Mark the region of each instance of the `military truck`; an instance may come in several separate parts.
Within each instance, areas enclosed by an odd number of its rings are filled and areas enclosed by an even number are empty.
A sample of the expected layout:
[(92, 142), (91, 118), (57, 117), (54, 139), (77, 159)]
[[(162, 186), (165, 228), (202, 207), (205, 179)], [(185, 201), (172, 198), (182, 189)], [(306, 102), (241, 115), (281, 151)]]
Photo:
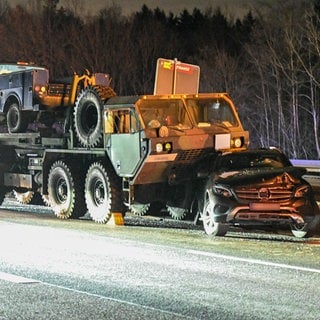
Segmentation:
[(165, 207), (173, 218), (180, 219), (192, 208), (193, 193), (198, 177), (210, 171), (211, 159), (220, 151), (241, 150), (247, 148), (249, 141), (248, 132), (243, 129), (235, 107), (229, 96), (225, 93), (175, 94), (103, 97), (95, 86), (85, 84), (77, 93), (74, 105), (66, 106), (64, 130), (57, 130), (54, 126), (49, 130), (30, 131), (23, 133), (0, 133), (0, 200), (3, 200), (6, 192), (13, 190), (21, 201), (30, 202), (33, 196), (40, 194), (52, 208), (56, 216), (63, 219), (80, 217), (88, 212), (94, 221), (103, 223), (109, 220), (113, 212), (125, 213), (128, 209), (137, 214), (144, 214), (156, 203)]

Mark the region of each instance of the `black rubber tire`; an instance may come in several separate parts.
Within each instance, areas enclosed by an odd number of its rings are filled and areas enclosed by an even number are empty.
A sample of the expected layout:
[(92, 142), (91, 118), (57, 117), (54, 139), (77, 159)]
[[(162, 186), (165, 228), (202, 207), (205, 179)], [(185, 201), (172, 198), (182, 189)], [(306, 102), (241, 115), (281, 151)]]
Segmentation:
[(8, 190), (6, 188), (2, 187), (0, 187), (0, 206), (2, 205), (5, 198), (6, 194)]
[(17, 201), (18, 202), (22, 204), (27, 204), (31, 203), (32, 200), (34, 196), (34, 192), (32, 191), (18, 192), (20, 191), (13, 190), (13, 192), (14, 196)]
[(123, 214), (124, 210), (124, 206), (121, 197), (121, 186), (120, 181), (113, 171), (112, 168), (100, 162), (94, 162), (88, 169), (85, 182), (85, 199), (88, 211), (93, 221), (100, 223), (105, 223), (109, 221), (113, 212), (119, 212)]
[(206, 233), (206, 234), (214, 236), (223, 236), (227, 233), (228, 229), (229, 229), (228, 224), (225, 223), (215, 222), (213, 218), (212, 208), (213, 204), (212, 203), (211, 204), (209, 199), (205, 202), (202, 216), (203, 226)]
[(61, 161), (56, 161), (52, 166), (49, 173), (48, 182), (48, 190), (49, 202), (56, 216), (61, 219), (78, 218), (84, 215), (86, 211), (85, 206), (83, 191), (83, 181), (78, 173), (73, 172), (72, 167), (65, 162)]
[(41, 194), (30, 190), (22, 192), (21, 191), (13, 190), (13, 193), (17, 202), (23, 204), (42, 205), (44, 205)]
[(19, 108), (18, 104), (15, 102), (9, 106), (8, 111), (6, 116), (7, 124), (8, 129), (9, 133), (14, 133), (25, 132), (28, 126), (28, 120), (27, 118)]
[(94, 147), (99, 145), (102, 139), (102, 113), (103, 103), (101, 98), (98, 92), (95, 88), (91, 87), (87, 87), (81, 91), (75, 103), (74, 114), (74, 126), (77, 138), (82, 146), (87, 147)]

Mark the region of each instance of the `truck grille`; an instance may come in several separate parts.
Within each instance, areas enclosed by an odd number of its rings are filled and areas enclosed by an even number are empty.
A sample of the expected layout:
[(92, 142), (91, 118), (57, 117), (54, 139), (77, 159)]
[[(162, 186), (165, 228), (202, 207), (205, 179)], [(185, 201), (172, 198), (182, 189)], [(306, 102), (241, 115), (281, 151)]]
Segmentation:
[(189, 150), (179, 150), (178, 154), (173, 164), (168, 167), (164, 175), (170, 176), (174, 176), (176, 181), (181, 180), (187, 180), (193, 177), (197, 163), (203, 161), (210, 162), (213, 160), (210, 160), (213, 155), (212, 149), (193, 149)]
[(239, 188), (235, 189), (235, 192), (238, 198), (243, 200), (252, 201), (262, 201), (260, 200), (282, 202), (291, 200), (292, 194), (292, 190), (290, 189), (285, 188), (281, 187), (259, 187), (257, 188)]
[(190, 150), (183, 150), (179, 151), (178, 155), (176, 159), (176, 162), (188, 162), (192, 163), (197, 160), (202, 159), (207, 155), (208, 155), (213, 152), (212, 151), (210, 148), (210, 150), (206, 149), (194, 149)]

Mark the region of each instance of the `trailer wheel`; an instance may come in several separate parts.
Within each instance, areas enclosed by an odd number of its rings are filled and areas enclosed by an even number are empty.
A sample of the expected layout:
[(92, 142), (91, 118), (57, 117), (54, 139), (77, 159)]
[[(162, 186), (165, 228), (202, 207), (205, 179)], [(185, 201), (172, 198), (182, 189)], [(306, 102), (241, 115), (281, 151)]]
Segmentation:
[(79, 175), (73, 172), (68, 164), (62, 161), (56, 161), (52, 166), (49, 173), (48, 182), (48, 190), (49, 202), (56, 216), (61, 219), (78, 218), (85, 214), (84, 210), (85, 206), (83, 192), (83, 184), (81, 180)]
[(87, 172), (85, 184), (85, 198), (89, 214), (94, 221), (100, 223), (106, 223), (111, 217), (112, 212), (119, 212), (123, 213), (123, 209), (124, 207), (121, 198), (120, 191), (121, 189), (118, 177), (113, 173), (111, 168), (99, 162), (94, 162), (89, 168)]
[(8, 110), (6, 118), (7, 118), (7, 125), (9, 133), (12, 133), (25, 132), (28, 126), (28, 120), (27, 118), (19, 108), (18, 103), (14, 102), (9, 106)]
[(101, 98), (99, 94), (95, 88), (91, 87), (87, 87), (81, 91), (75, 103), (74, 114), (74, 125), (76, 134), (81, 145), (85, 147), (93, 147), (98, 145), (102, 139), (102, 111), (103, 103)]

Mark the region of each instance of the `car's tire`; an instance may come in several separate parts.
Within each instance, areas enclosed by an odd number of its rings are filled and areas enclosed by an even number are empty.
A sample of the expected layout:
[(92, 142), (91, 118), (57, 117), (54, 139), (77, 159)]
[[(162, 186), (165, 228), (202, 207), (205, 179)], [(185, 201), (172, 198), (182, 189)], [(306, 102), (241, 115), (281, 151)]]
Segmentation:
[(318, 209), (316, 210), (318, 214), (316, 214), (310, 219), (308, 219), (308, 223), (299, 224), (297, 223), (292, 222), (290, 226), (292, 234), (296, 237), (299, 238), (311, 237), (315, 235), (319, 235), (320, 229), (320, 217)]
[(25, 132), (28, 126), (28, 119), (25, 114), (21, 111), (17, 103), (15, 102), (9, 106), (8, 111), (6, 116), (7, 124), (8, 129), (9, 133), (14, 133)]
[(87, 147), (93, 147), (98, 146), (102, 139), (102, 113), (103, 103), (101, 98), (98, 92), (95, 88), (91, 87), (87, 87), (81, 91), (75, 103), (74, 112), (74, 126), (77, 138), (82, 146)]
[(52, 166), (49, 173), (48, 182), (48, 194), (49, 202), (56, 216), (61, 219), (78, 218), (84, 215), (86, 211), (83, 192), (83, 182), (80, 175), (72, 170), (72, 166), (63, 161), (56, 161)]
[(293, 235), (297, 238), (302, 238), (307, 237), (307, 236), (309, 232), (308, 225), (306, 224), (300, 225), (296, 224), (292, 224), (291, 227), (291, 231)]
[(204, 231), (209, 235), (216, 236), (223, 236), (227, 233), (228, 229), (228, 224), (224, 223), (216, 222), (214, 221), (213, 210), (212, 204), (208, 198), (205, 203), (201, 218), (203, 222)]
[(121, 186), (119, 178), (116, 176), (111, 167), (100, 162), (94, 162), (88, 169), (85, 181), (85, 200), (88, 210), (88, 212), (94, 222), (105, 223), (109, 221), (113, 212), (119, 212), (123, 214), (124, 210), (124, 206), (121, 197)]

